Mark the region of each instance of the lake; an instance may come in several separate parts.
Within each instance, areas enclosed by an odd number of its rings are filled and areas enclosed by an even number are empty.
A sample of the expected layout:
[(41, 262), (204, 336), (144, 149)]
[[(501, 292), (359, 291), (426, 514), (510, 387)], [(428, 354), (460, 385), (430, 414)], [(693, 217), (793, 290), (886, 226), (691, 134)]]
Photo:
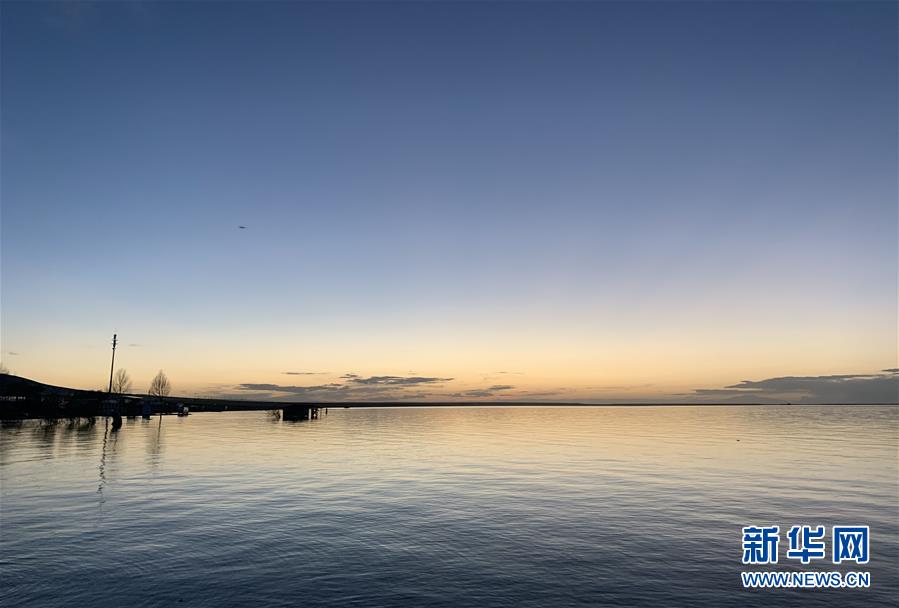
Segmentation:
[[(93, 424), (4, 423), (0, 431), (0, 603), (4, 606), (443, 606), (447, 607), (534, 606), (888, 606), (899, 596), (899, 408), (867, 406), (684, 406), (676, 407), (493, 407), (332, 409), (318, 420), (287, 423), (265, 412), (211, 413), (128, 421), (114, 433), (101, 418)], [(783, 534), (794, 524), (835, 525), (870, 525), (871, 562), (862, 567), (815, 560), (804, 570), (870, 571), (870, 589), (792, 590), (743, 590), (741, 570), (801, 569), (799, 562), (784, 557), (785, 537), (777, 566), (742, 566), (741, 527), (752, 524), (779, 525)]]

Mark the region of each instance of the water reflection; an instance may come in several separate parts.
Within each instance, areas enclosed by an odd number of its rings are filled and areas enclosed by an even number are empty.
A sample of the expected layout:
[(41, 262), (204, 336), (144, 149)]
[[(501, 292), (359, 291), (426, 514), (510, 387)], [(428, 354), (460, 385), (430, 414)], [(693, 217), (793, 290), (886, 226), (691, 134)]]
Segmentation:
[(147, 431), (144, 436), (146, 449), (147, 462), (155, 468), (158, 467), (162, 460), (162, 454), (164, 446), (161, 420), (163, 416), (158, 416), (159, 421), (141, 419), (141, 422)]
[[(61, 422), (55, 419), (44, 420), (32, 425), (33, 431), (33, 438), (38, 445), (46, 448), (40, 452), (49, 457), (55, 456), (56, 452), (54, 448), (56, 440), (56, 434)], [(4, 424), (4, 436), (6, 427)]]
[[(195, 606), (289, 604), (302, 596), (304, 605), (478, 606), (651, 605), (814, 605), (886, 606), (898, 592), (899, 419), (896, 408), (697, 408), (489, 408), (341, 410), (315, 421), (286, 423), (265, 412), (199, 414), (160, 421), (127, 420), (117, 433), (105, 420), (50, 424), (36, 421), (0, 427), (0, 473), (2, 508), (3, 605), (166, 605), (181, 600)], [(739, 526), (749, 523), (871, 524), (873, 588), (867, 592), (746, 593), (739, 590)]]
[(102, 497), (102, 492), (103, 488), (106, 484), (107, 457), (111, 459), (115, 454), (118, 438), (118, 429), (113, 426), (112, 418), (106, 418), (99, 463), (98, 467), (99, 475), (99, 482), (97, 491), (101, 498), (101, 503), (103, 502)]
[(102, 443), (98, 468), (98, 472), (99, 478), (97, 487), (98, 505), (97, 524), (101, 524), (103, 512), (103, 505), (105, 502), (103, 491), (107, 483), (106, 475), (107, 467), (107, 459), (112, 459), (115, 454), (118, 437), (117, 428), (113, 427), (112, 418), (106, 418), (104, 425), (104, 433)]

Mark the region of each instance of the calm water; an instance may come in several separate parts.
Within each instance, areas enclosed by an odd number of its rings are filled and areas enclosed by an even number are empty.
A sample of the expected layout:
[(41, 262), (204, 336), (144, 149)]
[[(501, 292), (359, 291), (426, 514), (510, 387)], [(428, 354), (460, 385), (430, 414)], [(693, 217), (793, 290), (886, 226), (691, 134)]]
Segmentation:
[[(93, 427), (29, 422), (0, 428), (0, 525), (0, 602), (4, 606), (538, 606), (611, 605), (644, 606), (820, 605), (859, 606), (892, 605), (899, 592), (899, 475), (897, 471), (899, 409), (888, 407), (711, 407), (573, 408), (332, 409), (327, 417), (303, 423), (281, 422), (264, 413), (195, 414), (190, 417), (127, 421), (119, 432), (107, 432), (102, 418)], [(869, 524), (872, 530), (871, 590), (743, 591), (740, 584), (740, 527), (750, 523), (796, 525)], [(834, 569), (824, 560), (811, 569)]]

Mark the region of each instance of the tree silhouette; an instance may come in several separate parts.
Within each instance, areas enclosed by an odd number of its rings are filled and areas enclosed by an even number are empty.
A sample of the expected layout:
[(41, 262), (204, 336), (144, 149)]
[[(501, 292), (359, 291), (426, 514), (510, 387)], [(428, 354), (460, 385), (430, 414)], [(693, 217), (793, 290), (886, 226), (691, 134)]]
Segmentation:
[(167, 377), (161, 369), (152, 381), (148, 393), (149, 395), (163, 399), (171, 393), (171, 385)]
[(123, 394), (130, 393), (132, 389), (132, 382), (130, 376), (124, 368), (120, 368), (116, 372), (113, 378), (112, 385), (112, 392), (118, 394)]

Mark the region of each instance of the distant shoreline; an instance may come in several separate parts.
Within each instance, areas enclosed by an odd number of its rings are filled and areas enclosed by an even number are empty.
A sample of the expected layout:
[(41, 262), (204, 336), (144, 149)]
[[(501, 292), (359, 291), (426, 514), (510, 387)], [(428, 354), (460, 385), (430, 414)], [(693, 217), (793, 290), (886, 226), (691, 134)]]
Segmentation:
[(599, 403), (544, 401), (293, 401), (243, 400), (172, 396), (161, 399), (147, 395), (132, 394), (122, 395), (52, 386), (22, 377), (3, 374), (0, 378), (0, 420), (91, 417), (110, 415), (138, 415), (148, 406), (153, 414), (174, 414), (180, 405), (187, 406), (191, 412), (256, 411), (278, 410), (294, 406), (341, 409), (364, 408), (431, 408), (474, 407), (544, 407), (548, 408), (595, 407), (722, 407), (752, 406), (763, 407), (806, 406), (899, 406), (899, 403), (834, 403), (708, 402), (621, 402)]

